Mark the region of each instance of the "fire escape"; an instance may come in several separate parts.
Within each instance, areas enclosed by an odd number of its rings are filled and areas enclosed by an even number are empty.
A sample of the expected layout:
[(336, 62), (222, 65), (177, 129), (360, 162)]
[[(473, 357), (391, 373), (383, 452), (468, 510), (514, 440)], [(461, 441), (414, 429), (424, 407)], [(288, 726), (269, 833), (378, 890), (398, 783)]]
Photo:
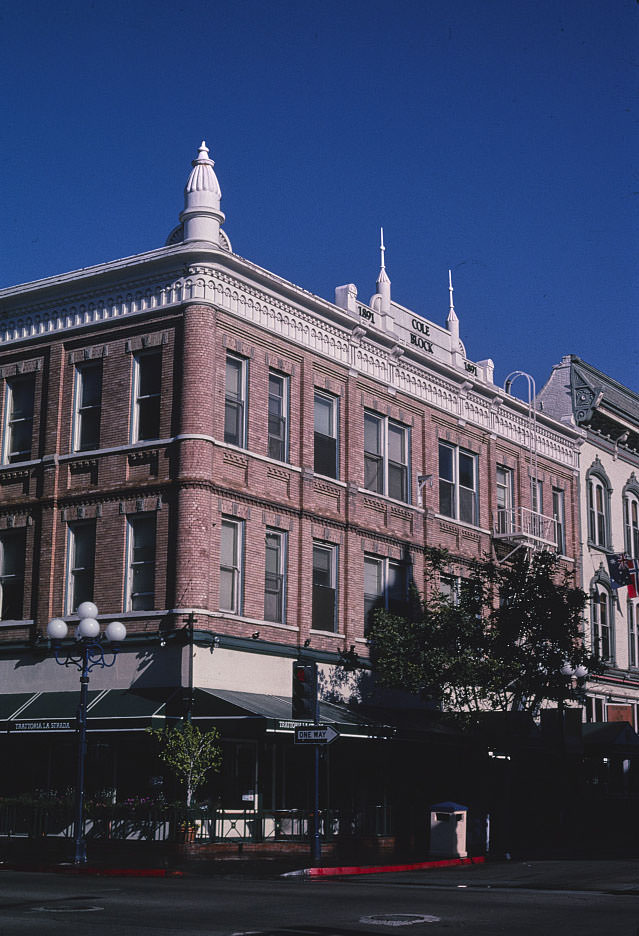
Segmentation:
[(493, 517), (492, 532), (493, 543), (500, 563), (507, 561), (516, 551), (522, 548), (532, 550), (555, 549), (557, 542), (557, 518), (541, 514), (540, 489), (538, 475), (538, 447), (536, 399), (536, 391), (534, 379), (523, 371), (514, 371), (507, 377), (503, 389), (510, 395), (512, 383), (519, 377), (523, 377), (527, 380), (528, 390), (528, 459), (532, 507), (514, 506), (512, 502), (513, 491), (503, 499), (507, 502), (499, 505)]

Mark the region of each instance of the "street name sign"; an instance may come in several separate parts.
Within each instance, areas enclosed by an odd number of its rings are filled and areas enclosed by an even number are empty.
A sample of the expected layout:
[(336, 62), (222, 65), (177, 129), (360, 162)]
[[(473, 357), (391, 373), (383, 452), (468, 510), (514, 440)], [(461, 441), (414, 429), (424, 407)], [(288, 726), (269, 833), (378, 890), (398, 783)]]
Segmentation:
[(334, 729), (331, 725), (322, 725), (324, 726), (301, 727), (296, 727), (294, 740), (296, 744), (329, 744), (339, 736), (339, 732)]

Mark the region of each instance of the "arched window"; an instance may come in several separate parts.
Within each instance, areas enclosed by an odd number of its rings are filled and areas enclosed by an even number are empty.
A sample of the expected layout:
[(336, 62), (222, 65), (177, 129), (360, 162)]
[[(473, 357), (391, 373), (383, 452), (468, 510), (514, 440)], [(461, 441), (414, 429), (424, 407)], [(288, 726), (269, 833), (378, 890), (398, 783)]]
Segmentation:
[(624, 519), (624, 535), (625, 551), (634, 558), (639, 558), (639, 486), (629, 483), (624, 489), (624, 499), (623, 503)]
[(593, 650), (603, 661), (612, 662), (614, 657), (614, 610), (610, 590), (600, 582), (594, 584), (591, 593), (591, 617)]
[(597, 458), (586, 474), (588, 514), (588, 536), (589, 544), (605, 548), (611, 548), (610, 523), (610, 498), (612, 491), (612, 487), (600, 462)]

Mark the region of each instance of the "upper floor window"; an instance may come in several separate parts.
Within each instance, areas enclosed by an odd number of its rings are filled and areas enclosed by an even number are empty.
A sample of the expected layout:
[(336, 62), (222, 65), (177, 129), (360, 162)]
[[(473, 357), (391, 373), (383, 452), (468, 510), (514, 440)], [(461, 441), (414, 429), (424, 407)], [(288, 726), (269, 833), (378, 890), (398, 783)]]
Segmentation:
[(4, 531), (0, 536), (0, 620), (20, 620), (23, 616), (23, 604), (25, 561), (25, 529)]
[(409, 450), (409, 428), (386, 417), (368, 411), (364, 412), (364, 488), (407, 503), (409, 497), (408, 480)]
[(624, 500), (624, 528), (625, 550), (632, 558), (639, 558), (639, 497), (634, 491), (625, 493)]
[(439, 442), (439, 508), (441, 514), (477, 526), (478, 511), (477, 496), (477, 456), (448, 443)]
[(543, 497), (543, 480), (536, 478), (531, 478), (531, 501), (532, 511), (537, 514), (543, 515), (544, 500)]
[(224, 442), (242, 447), (246, 447), (247, 388), (248, 384), (248, 362), (243, 358), (228, 353), (226, 358), (225, 393)]
[(34, 374), (15, 376), (7, 380), (5, 398), (5, 412), (3, 462), (10, 463), (29, 460), (31, 458), (34, 414), (35, 380)]
[(279, 461), (286, 461), (288, 452), (288, 399), (289, 377), (273, 371), (269, 371), (268, 388), (268, 456)]
[(561, 555), (565, 555), (566, 551), (565, 519), (565, 500), (564, 491), (557, 488), (553, 488), (552, 493), (552, 504), (553, 516), (555, 523), (555, 541), (558, 551)]
[(606, 548), (610, 547), (609, 524), (609, 489), (603, 478), (596, 474), (592, 473), (587, 476), (588, 531), (590, 544)]
[(67, 562), (67, 580), (65, 608), (67, 614), (72, 614), (83, 601), (93, 601), (95, 558), (96, 530), (96, 524), (94, 520), (71, 522), (68, 527)]
[(496, 474), (497, 528), (497, 532), (501, 534), (511, 533), (514, 528), (513, 499), (513, 474), (512, 469), (501, 465), (497, 465)]
[(369, 629), (373, 621), (373, 614), (378, 609), (385, 609), (401, 615), (406, 612), (408, 593), (408, 571), (406, 563), (401, 561), (382, 557), (367, 555), (364, 559), (364, 599), (365, 633)]
[(268, 529), (266, 533), (265, 556), (264, 618), (267, 622), (283, 623), (285, 614), (286, 550), (286, 534), (278, 530)]
[(102, 393), (102, 361), (92, 361), (77, 365), (75, 373), (75, 413), (73, 447), (74, 451), (84, 451), (99, 448)]
[(605, 586), (597, 585), (591, 596), (591, 617), (593, 644), (595, 653), (604, 661), (612, 662), (614, 654), (612, 621), (614, 612), (611, 595)]
[(335, 631), (337, 616), (337, 547), (329, 544), (316, 542), (313, 546), (312, 591), (312, 629), (317, 630)]
[(141, 514), (128, 517), (127, 544), (127, 565), (128, 571), (126, 608), (132, 611), (153, 610), (155, 602), (155, 567), (156, 545), (156, 514)]
[(316, 390), (314, 396), (314, 472), (333, 478), (338, 478), (338, 399), (334, 397)]
[(142, 352), (134, 358), (134, 402), (132, 426), (132, 441), (141, 441), (159, 438), (160, 432), (162, 354), (161, 349)]
[(628, 637), (629, 647), (629, 667), (639, 667), (639, 604), (628, 600), (627, 605)]
[(243, 521), (229, 518), (223, 518), (221, 526), (219, 597), (220, 609), (236, 614), (241, 614), (242, 610), (243, 575), (243, 536), (244, 528)]

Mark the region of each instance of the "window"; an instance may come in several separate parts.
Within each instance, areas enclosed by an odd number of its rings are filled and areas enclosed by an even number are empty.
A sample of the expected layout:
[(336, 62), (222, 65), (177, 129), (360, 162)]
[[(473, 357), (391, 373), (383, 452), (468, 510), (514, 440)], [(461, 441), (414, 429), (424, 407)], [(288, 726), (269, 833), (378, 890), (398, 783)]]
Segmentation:
[(242, 577), (243, 529), (243, 522), (226, 518), (224, 518), (221, 525), (220, 568), (220, 609), (236, 614), (240, 614), (242, 610), (242, 590), (243, 586)]
[(606, 548), (610, 547), (609, 526), (609, 500), (611, 488), (602, 474), (589, 472), (587, 478), (588, 532), (590, 544)]
[(477, 583), (469, 579), (453, 575), (441, 575), (439, 589), (440, 593), (445, 601), (452, 606), (459, 607), (464, 603), (467, 610), (471, 609), (477, 617), (481, 617), (483, 595), (481, 589)]
[(627, 604), (628, 637), (629, 643), (629, 666), (635, 668), (639, 666), (639, 604), (633, 602), (629, 600)]
[(248, 362), (244, 359), (228, 353), (226, 360), (225, 410), (224, 433), (224, 442), (246, 448), (246, 414)]
[(268, 386), (268, 456), (276, 460), (281, 461), (287, 461), (288, 435), (288, 377), (270, 370)]
[(364, 488), (404, 502), (408, 502), (408, 474), (409, 432), (408, 428), (388, 418), (369, 412), (364, 412)]
[(102, 361), (96, 361), (77, 365), (75, 375), (75, 415), (73, 447), (74, 451), (84, 451), (99, 448), (101, 412), (102, 386)]
[(12, 378), (7, 381), (5, 399), (5, 424), (3, 461), (12, 463), (31, 459), (34, 411), (35, 376), (31, 374)]
[(337, 445), (338, 433), (338, 399), (315, 390), (314, 399), (314, 472), (333, 478), (338, 478), (338, 449)]
[(280, 531), (268, 529), (266, 533), (265, 568), (264, 609), (264, 620), (271, 622), (284, 623), (285, 578), (286, 558), (286, 534)]
[(441, 514), (477, 526), (477, 457), (453, 445), (439, 442), (439, 501)]
[(93, 601), (95, 555), (96, 527), (95, 521), (82, 521), (68, 525), (68, 562), (66, 605), (66, 614), (72, 614), (83, 601)]
[(364, 599), (365, 631), (367, 632), (372, 623), (374, 611), (381, 608), (400, 614), (406, 613), (408, 593), (408, 572), (406, 564), (400, 561), (387, 558), (372, 556), (364, 556)]
[(513, 473), (511, 469), (498, 464), (496, 471), (497, 522), (497, 533), (504, 534), (513, 532), (514, 526), (513, 501)]
[(0, 620), (21, 620), (23, 616), (23, 604), (25, 549), (25, 534), (24, 529), (3, 532), (0, 536)]
[(557, 488), (553, 488), (552, 493), (552, 503), (553, 517), (555, 521), (555, 541), (558, 553), (565, 555), (566, 551), (565, 528), (565, 508), (564, 491)]
[(531, 499), (532, 511), (537, 514), (543, 515), (543, 480), (536, 478), (531, 478)]
[(127, 611), (153, 610), (155, 602), (155, 566), (156, 544), (156, 518), (154, 514), (145, 514), (128, 517), (127, 543), (128, 565), (127, 596)]
[(312, 629), (317, 630), (336, 631), (337, 596), (336, 581), (337, 557), (337, 547), (329, 544), (315, 543), (313, 547), (312, 594)]
[(633, 558), (639, 558), (639, 497), (634, 491), (626, 493), (624, 497), (624, 527), (625, 551)]
[(611, 622), (612, 616), (612, 604), (610, 594), (606, 588), (598, 586), (591, 595), (591, 607), (593, 638), (593, 646), (596, 654), (604, 661), (612, 662), (613, 656), (613, 638)]
[(161, 349), (142, 353), (134, 358), (134, 405), (132, 441), (141, 441), (159, 438), (160, 432), (161, 377), (162, 361)]

